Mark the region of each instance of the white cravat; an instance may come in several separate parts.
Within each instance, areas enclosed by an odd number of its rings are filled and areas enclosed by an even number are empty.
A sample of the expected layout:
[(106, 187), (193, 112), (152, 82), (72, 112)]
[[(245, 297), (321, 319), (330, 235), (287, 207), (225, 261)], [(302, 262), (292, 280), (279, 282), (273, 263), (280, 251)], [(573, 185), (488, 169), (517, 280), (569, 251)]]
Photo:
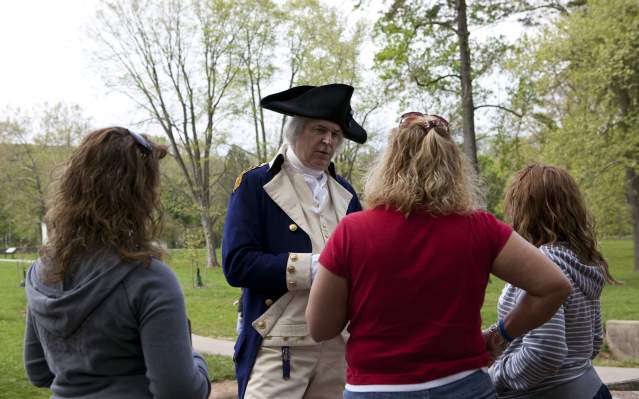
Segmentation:
[(310, 190), (313, 196), (314, 203), (311, 209), (314, 213), (318, 214), (325, 207), (328, 198), (327, 179), (326, 173), (323, 171), (310, 168), (302, 164), (302, 163), (296, 155), (291, 147), (287, 148), (286, 156), (291, 166), (294, 170), (302, 175)]

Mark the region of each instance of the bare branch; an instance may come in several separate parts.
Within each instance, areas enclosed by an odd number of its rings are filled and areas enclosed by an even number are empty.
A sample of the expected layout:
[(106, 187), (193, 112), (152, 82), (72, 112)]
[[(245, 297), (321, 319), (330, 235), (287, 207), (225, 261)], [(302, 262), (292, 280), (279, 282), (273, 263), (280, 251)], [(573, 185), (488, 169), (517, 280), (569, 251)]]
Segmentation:
[(489, 108), (487, 107), (500, 109), (502, 110), (510, 113), (522, 119), (524, 115), (504, 106), (491, 104), (484, 104), (473, 107), (476, 110), (482, 108)]
[(542, 9), (552, 9), (559, 12), (561, 15), (565, 16), (569, 14), (569, 10), (558, 2), (551, 2), (549, 3), (543, 4), (538, 6), (528, 7), (521, 10), (521, 13), (526, 13)]
[(436, 78), (436, 79), (426, 82), (422, 82), (420, 81), (418, 76), (414, 74), (413, 75), (413, 79), (414, 79), (416, 84), (420, 87), (427, 87), (432, 85), (444, 79), (451, 78), (456, 78), (461, 80), (461, 76), (458, 74), (450, 74), (441, 76)]

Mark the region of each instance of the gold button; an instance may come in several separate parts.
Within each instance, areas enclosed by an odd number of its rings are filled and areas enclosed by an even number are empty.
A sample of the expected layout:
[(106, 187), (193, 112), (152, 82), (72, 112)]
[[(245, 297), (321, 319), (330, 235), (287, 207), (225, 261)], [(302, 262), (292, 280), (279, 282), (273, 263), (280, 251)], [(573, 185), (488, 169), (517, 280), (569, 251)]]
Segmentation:
[(266, 323), (263, 321), (258, 321), (257, 326), (260, 329), (264, 329), (266, 327)]
[(288, 283), (290, 287), (296, 287), (296, 281), (292, 280), (291, 279)]
[(290, 257), (291, 261), (293, 261), (293, 262), (297, 261), (298, 257), (297, 254), (291, 254)]
[(289, 265), (287, 269), (289, 273), (294, 273), (296, 269), (295, 268), (293, 265)]
[(289, 226), (289, 230), (293, 232), (297, 230), (298, 226), (295, 224), (290, 224)]
[(288, 337), (282, 337), (283, 342), (284, 341), (288, 341)]
[(269, 299), (266, 299), (265, 302), (266, 306), (270, 306), (269, 307), (273, 304), (273, 300)]

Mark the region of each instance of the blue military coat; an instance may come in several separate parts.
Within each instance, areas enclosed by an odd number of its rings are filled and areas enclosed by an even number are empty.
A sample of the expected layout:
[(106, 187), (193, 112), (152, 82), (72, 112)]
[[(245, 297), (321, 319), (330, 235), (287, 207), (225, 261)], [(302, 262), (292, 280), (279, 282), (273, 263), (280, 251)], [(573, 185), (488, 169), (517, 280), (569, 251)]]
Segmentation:
[[(310, 237), (301, 229), (292, 230), (288, 227), (294, 222), (271, 198), (266, 192), (263, 187), (280, 172), (285, 157), (280, 153), (270, 165), (266, 164), (246, 172), (240, 179), (230, 199), (227, 211), (222, 249), (222, 260), (225, 277), (231, 286), (244, 287), (243, 304), (243, 328), (236, 342), (234, 358), (238, 383), (239, 399), (243, 397), (257, 354), (262, 342), (262, 336), (253, 328), (252, 323), (267, 310), (266, 299), (276, 300), (288, 292), (286, 281), (286, 269), (289, 253), (311, 253), (312, 247)], [(353, 188), (345, 179), (336, 175), (334, 165), (330, 164), (328, 173), (353, 195), (345, 213), (349, 213), (361, 210), (361, 205)]]

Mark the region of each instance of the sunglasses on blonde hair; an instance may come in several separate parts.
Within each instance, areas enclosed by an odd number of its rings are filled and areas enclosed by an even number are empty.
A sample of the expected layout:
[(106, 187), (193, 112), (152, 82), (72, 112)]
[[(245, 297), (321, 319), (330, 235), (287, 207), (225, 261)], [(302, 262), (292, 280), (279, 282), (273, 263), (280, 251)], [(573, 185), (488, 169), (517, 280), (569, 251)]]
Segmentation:
[(438, 126), (442, 126), (448, 130), (449, 123), (446, 119), (438, 115), (434, 114), (426, 114), (416, 111), (411, 111), (405, 113), (401, 115), (399, 123), (399, 127), (405, 127), (409, 121), (415, 118), (420, 117), (434, 117), (436, 120), (429, 120), (427, 128), (428, 129)]

